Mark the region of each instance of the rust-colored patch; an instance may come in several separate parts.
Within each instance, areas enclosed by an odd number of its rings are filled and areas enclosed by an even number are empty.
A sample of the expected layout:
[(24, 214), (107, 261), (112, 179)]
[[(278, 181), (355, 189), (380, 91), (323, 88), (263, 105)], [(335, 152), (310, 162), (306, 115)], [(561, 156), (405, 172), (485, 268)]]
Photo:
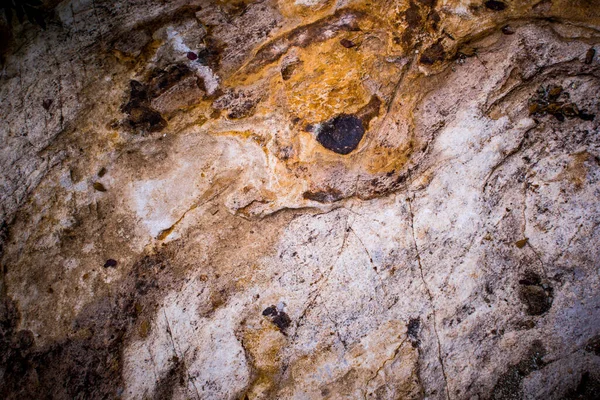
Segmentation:
[(150, 329), (151, 326), (149, 321), (146, 319), (143, 319), (139, 325), (139, 329), (138, 332), (141, 338), (145, 338), (149, 335)]
[(252, 60), (246, 65), (245, 72), (249, 74), (255, 73), (266, 65), (270, 64), (278, 60), (292, 47), (299, 47), (304, 48), (311, 44), (325, 41), (341, 31), (354, 31), (359, 30), (358, 21), (366, 16), (362, 12), (354, 10), (343, 9), (336, 11), (333, 15), (303, 26), (296, 28), (285, 34), (271, 41), (259, 48)]
[(284, 83), (284, 91), (286, 98), (288, 111), (309, 123), (317, 123), (328, 119), (337, 114), (356, 112), (361, 105), (368, 102), (369, 95), (361, 82), (362, 67), (367, 61), (363, 53), (340, 47), (334, 39), (326, 42), (316, 44), (301, 55), (302, 68), (296, 68)]
[(587, 179), (588, 169), (586, 162), (591, 158), (590, 154), (586, 151), (578, 153), (572, 155), (572, 161), (563, 173), (561, 173), (561, 176), (567, 179), (572, 183), (576, 190), (581, 190), (583, 187)]
[(528, 238), (524, 238), (524, 239), (519, 240), (515, 242), (515, 246), (518, 248), (522, 248), (526, 246), (529, 240)]
[(286, 343), (285, 337), (281, 334), (276, 326), (264, 320), (259, 329), (244, 329), (241, 333), (241, 341), (246, 351), (250, 357), (254, 371), (254, 379), (249, 386), (247, 393), (256, 396), (260, 395), (265, 396), (277, 389), (279, 385), (277, 379), (282, 365), (281, 352)]

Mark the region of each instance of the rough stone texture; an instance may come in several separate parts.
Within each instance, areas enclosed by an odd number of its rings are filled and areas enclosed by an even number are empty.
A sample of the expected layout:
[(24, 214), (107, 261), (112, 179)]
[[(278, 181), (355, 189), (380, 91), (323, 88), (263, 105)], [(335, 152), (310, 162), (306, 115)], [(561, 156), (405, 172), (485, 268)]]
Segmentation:
[(1, 398), (252, 399), (375, 398), (382, 399), (593, 399), (600, 398), (600, 65), (600, 5), (596, 0), (492, 1), (431, 0), (363, 1), (356, 0), (172, 1), (74, 0), (48, 3), (47, 29), (3, 22), (2, 69), (0, 80), (0, 246), (2, 277), (0, 289), (0, 389)]

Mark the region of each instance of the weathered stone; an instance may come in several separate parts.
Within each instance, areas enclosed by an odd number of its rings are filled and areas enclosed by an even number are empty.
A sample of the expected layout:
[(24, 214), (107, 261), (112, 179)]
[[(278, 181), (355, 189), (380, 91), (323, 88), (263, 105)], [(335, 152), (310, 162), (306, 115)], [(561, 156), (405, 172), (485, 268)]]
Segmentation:
[(153, 109), (157, 110), (160, 114), (169, 114), (179, 110), (181, 110), (194, 105), (201, 101), (206, 93), (198, 86), (198, 78), (194, 76), (187, 77), (155, 98), (150, 103)]
[(0, 25), (0, 113), (3, 122), (0, 126), (0, 398), (57, 398), (292, 399), (296, 398), (451, 399), (494, 398), (572, 399), (597, 397), (600, 366), (599, 347), (600, 183), (600, 64), (596, 62), (600, 25), (597, 3), (585, 0), (521, 1), (363, 1), (301, 0), (221, 1), (47, 1), (47, 29), (29, 24)]

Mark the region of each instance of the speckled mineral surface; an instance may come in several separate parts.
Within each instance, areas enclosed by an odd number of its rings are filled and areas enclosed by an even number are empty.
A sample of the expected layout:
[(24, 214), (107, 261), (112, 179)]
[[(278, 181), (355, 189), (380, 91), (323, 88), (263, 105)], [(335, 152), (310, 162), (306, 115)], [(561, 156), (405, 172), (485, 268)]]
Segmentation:
[(7, 12), (0, 24), (0, 398), (13, 399), (600, 399), (600, 2), (596, 0), (75, 0), (35, 2), (0, 2)]

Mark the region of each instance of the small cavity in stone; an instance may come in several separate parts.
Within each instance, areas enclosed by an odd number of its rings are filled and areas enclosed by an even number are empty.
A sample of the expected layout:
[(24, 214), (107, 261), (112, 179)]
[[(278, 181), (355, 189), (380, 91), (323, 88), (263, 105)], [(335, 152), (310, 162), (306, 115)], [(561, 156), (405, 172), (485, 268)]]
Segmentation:
[(519, 289), (518, 294), (519, 298), (526, 307), (526, 313), (530, 315), (541, 315), (548, 311), (551, 308), (553, 300), (553, 287), (546, 283), (543, 283), (541, 277), (536, 273), (528, 270), (519, 282)]
[(492, 0), (490, 0), (485, 2), (485, 6), (489, 9), (495, 11), (502, 11), (506, 9), (506, 4), (500, 1)]
[(589, 65), (590, 64), (593, 62), (596, 52), (594, 48), (590, 48), (586, 53), (585, 59), (585, 63)]

